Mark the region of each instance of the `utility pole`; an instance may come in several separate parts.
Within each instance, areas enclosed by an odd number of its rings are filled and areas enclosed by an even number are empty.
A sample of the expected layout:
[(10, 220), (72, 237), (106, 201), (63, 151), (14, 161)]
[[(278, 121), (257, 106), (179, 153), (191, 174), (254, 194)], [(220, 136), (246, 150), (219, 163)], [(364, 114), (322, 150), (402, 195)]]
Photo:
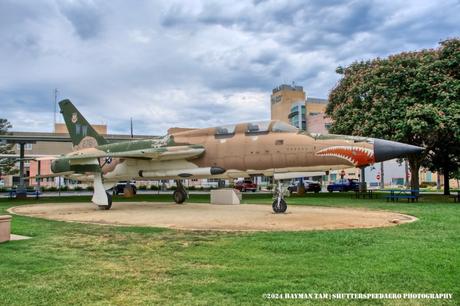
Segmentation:
[(54, 125), (53, 129), (55, 129), (57, 121), (56, 122), (57, 118), (57, 100), (58, 90), (56, 87), (54, 90)]
[(130, 121), (130, 133), (132, 139), (133, 137), (133, 121), (131, 116)]

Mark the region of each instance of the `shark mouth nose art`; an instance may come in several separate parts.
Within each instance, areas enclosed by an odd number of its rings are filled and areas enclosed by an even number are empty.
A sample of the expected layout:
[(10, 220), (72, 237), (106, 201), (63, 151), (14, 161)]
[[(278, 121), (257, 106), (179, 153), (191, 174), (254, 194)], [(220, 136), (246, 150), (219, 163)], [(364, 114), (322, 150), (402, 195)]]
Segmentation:
[(328, 156), (341, 158), (346, 160), (356, 166), (362, 166), (372, 164), (375, 162), (374, 151), (371, 149), (361, 147), (345, 146), (333, 146), (321, 150), (315, 153), (318, 156)]

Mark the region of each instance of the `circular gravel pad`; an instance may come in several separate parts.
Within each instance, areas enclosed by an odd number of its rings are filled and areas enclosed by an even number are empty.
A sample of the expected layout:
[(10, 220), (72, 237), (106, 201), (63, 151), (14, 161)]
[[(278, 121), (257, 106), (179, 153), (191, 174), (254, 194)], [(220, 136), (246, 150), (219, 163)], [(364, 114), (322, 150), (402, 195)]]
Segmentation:
[(42, 204), (13, 207), (9, 212), (21, 215), (55, 220), (116, 225), (122, 225), (160, 227), (189, 230), (253, 231), (291, 231), (322, 230), (383, 227), (415, 221), (416, 217), (391, 212), (360, 209), (318, 207), (294, 205), (289, 205), (286, 214), (274, 214), (270, 205), (236, 205), (182, 204), (147, 202), (115, 202), (111, 210), (98, 210), (95, 205), (88, 203)]

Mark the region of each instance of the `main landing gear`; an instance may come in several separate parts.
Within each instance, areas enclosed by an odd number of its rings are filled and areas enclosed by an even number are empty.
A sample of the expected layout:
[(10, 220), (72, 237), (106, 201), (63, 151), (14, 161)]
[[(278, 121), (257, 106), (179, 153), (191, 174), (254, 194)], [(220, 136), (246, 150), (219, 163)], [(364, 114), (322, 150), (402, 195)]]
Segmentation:
[(274, 189), (274, 197), (273, 195), (274, 200), (272, 206), (274, 213), (282, 213), (286, 212), (287, 208), (287, 204), (284, 198), (285, 192), (286, 191), (281, 182), (279, 180), (277, 185)]
[(177, 188), (174, 192), (173, 194), (173, 198), (176, 204), (181, 204), (188, 198), (188, 194), (185, 188), (180, 180), (176, 180), (176, 184)]
[(94, 190), (92, 200), (93, 203), (97, 205), (100, 210), (109, 210), (112, 206), (112, 196), (105, 190), (103, 182), (102, 173), (99, 172), (94, 174)]
[(106, 191), (107, 201), (108, 205), (98, 205), (98, 208), (101, 210), (110, 210), (112, 206), (112, 195), (107, 192)]

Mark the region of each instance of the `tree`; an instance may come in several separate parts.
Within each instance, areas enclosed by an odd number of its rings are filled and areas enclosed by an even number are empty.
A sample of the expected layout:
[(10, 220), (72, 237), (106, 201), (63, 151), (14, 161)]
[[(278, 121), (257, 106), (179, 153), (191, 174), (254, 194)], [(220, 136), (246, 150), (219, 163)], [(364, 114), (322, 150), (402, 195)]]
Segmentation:
[[(6, 173), (10, 174), (14, 172), (14, 168), (13, 170), (15, 160), (12, 159), (6, 158), (0, 158), (0, 175)], [(0, 118), (0, 135), (3, 135), (8, 134), (8, 128), (9, 130), (12, 126), (7, 119), (4, 119)], [(13, 148), (13, 144), (9, 144), (1, 143), (0, 141), (0, 154), (12, 154), (16, 153), (12, 150)]]
[(434, 104), (439, 115), (440, 126), (443, 127), (434, 131), (432, 141), (428, 146), (430, 149), (427, 153), (427, 158), (424, 160), (423, 165), (433, 171), (438, 171), (444, 174), (444, 194), (450, 194), (449, 183), (449, 179), (459, 172), (460, 166), (460, 40), (449, 40), (441, 43), (441, 47), (438, 52), (438, 58), (427, 68), (428, 76), (433, 87), (426, 89), (431, 90), (431, 94), (434, 100)]
[[(384, 58), (355, 62), (347, 67), (339, 67), (336, 73), (343, 74), (342, 78), (330, 93), (328, 106), (326, 112), (334, 121), (330, 132), (382, 138), (426, 147), (424, 154), (408, 156), (408, 160), (411, 171), (411, 189), (419, 189), (419, 170), (421, 165), (429, 165), (433, 168), (454, 170), (458, 168), (458, 163), (452, 157), (457, 156), (460, 143), (460, 82), (459, 77), (460, 41), (456, 39), (442, 41), (439, 48), (412, 52), (405, 52)], [(425, 161), (426, 156), (430, 162)]]

